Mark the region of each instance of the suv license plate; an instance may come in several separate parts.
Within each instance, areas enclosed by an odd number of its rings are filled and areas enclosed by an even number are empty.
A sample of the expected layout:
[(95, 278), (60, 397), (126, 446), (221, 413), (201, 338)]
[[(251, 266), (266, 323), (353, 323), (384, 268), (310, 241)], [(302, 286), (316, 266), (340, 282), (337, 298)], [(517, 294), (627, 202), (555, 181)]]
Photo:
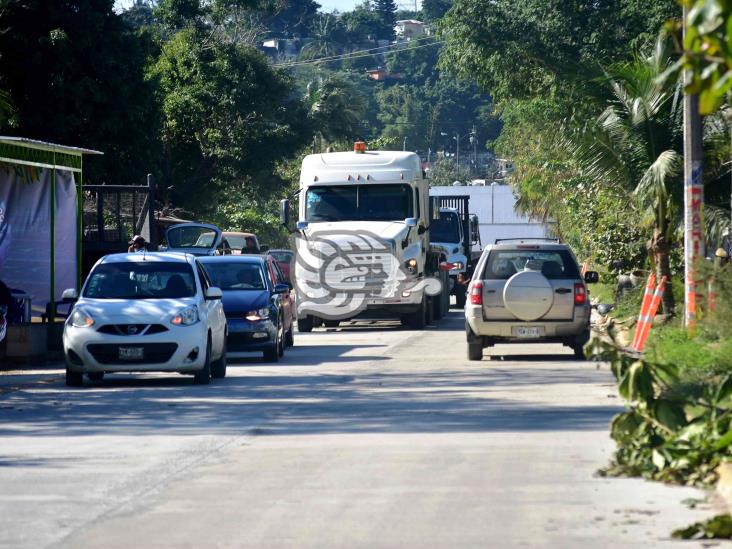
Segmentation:
[(144, 355), (144, 347), (119, 347), (119, 359), (124, 360), (139, 360), (143, 359)]
[(541, 329), (538, 327), (515, 327), (514, 329), (516, 337), (525, 338), (535, 338), (541, 336)]

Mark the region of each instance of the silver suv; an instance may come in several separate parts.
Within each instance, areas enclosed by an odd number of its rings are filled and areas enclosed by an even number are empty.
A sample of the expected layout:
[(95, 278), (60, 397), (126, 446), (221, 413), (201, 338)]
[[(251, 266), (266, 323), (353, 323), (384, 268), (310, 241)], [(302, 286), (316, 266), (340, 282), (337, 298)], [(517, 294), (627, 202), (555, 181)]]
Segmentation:
[(590, 305), (586, 283), (598, 282), (598, 273), (589, 270), (582, 277), (575, 257), (569, 247), (557, 240), (541, 239), (499, 240), (484, 249), (468, 288), (468, 297), (465, 308), (468, 360), (482, 360), (483, 348), (502, 342), (558, 342), (572, 348), (578, 358), (584, 358), (583, 347), (589, 339)]

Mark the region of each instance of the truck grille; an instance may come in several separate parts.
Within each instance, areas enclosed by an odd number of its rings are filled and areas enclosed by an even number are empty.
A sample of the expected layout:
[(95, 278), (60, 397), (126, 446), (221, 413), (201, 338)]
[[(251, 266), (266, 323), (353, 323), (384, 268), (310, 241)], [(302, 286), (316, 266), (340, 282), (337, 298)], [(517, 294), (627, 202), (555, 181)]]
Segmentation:
[(325, 281), (328, 286), (336, 290), (341, 289), (345, 291), (360, 290), (375, 294), (381, 294), (388, 282), (394, 280), (394, 270), (398, 267), (393, 255), (389, 253), (363, 251), (365, 252), (352, 252), (341, 254), (342, 266), (331, 267), (326, 270)]

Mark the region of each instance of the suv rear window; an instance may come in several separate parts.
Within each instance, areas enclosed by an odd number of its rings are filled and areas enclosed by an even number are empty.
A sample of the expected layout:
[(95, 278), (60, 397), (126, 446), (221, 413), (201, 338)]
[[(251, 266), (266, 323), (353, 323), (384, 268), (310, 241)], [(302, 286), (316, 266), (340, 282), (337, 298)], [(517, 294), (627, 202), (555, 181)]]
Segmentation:
[(488, 280), (506, 280), (519, 271), (530, 270), (540, 271), (547, 279), (579, 279), (580, 277), (576, 262), (568, 250), (548, 250), (507, 249), (491, 251), (486, 263), (482, 278)]

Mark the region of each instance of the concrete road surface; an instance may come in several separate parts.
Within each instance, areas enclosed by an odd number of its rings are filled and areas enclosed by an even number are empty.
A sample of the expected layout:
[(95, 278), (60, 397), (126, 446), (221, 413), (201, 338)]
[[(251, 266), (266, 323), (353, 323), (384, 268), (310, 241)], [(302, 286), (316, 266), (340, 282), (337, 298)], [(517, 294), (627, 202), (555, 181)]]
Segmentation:
[(257, 357), (230, 364), (228, 377), (209, 386), (193, 386), (189, 377), (164, 375), (114, 376), (80, 389), (65, 388), (60, 378), (22, 385), (0, 393), (0, 546), (5, 547), (529, 547), (638, 547), (679, 546), (668, 538), (672, 529), (709, 516), (713, 512), (705, 504), (692, 511), (681, 500), (704, 497), (701, 492), (635, 480), (598, 478), (594, 472), (608, 462), (613, 448), (607, 423), (622, 408), (608, 368), (573, 360), (570, 351), (558, 345), (499, 346), (481, 363), (467, 362), (461, 314), (454, 312), (425, 332), (404, 331), (393, 324), (352, 324), (340, 329), (296, 335), (296, 344), (279, 364), (265, 365)]

